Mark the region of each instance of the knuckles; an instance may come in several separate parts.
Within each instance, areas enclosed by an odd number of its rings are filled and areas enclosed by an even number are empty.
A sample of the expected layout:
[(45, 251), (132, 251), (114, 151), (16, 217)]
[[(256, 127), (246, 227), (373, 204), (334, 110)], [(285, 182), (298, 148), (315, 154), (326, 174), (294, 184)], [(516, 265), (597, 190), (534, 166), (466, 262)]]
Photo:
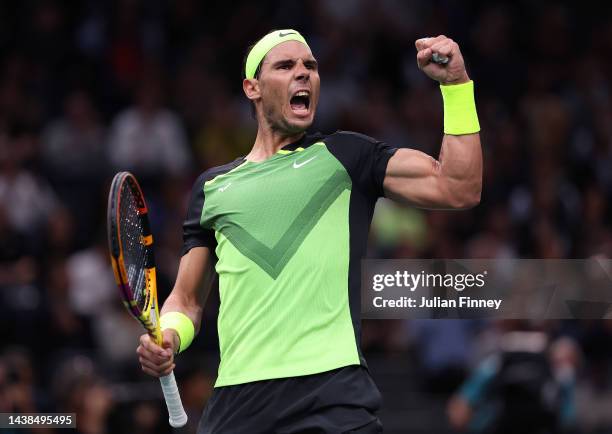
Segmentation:
[(156, 377), (160, 377), (164, 375), (168, 375), (172, 370), (173, 360), (173, 356), (161, 356), (150, 350), (151, 342), (148, 333), (140, 336), (139, 340), (141, 344), (137, 346), (136, 351), (139, 357), (138, 358), (142, 371), (147, 374)]
[[(436, 47), (440, 49), (445, 52), (448, 50), (449, 53), (453, 51), (459, 51), (459, 44), (451, 38), (448, 37), (442, 34), (434, 38), (426, 38), (418, 39), (415, 44), (417, 49), (417, 54), (420, 59), (427, 55), (424, 52), (429, 49), (436, 50)], [(450, 49), (447, 48), (450, 46)]]

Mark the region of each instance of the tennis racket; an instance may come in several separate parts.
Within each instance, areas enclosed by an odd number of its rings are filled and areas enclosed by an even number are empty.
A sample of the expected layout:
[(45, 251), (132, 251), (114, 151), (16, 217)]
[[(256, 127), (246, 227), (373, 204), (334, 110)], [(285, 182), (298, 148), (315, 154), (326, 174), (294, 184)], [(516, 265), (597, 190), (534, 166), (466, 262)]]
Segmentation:
[[(114, 275), (126, 308), (144, 327), (158, 345), (162, 345), (162, 336), (158, 320), (159, 316), (153, 246), (153, 241), (148, 218), (148, 211), (142, 191), (135, 177), (130, 172), (119, 172), (113, 179), (109, 193), (107, 222), (108, 238), (111, 261)], [(159, 378), (169, 415), (169, 424), (174, 428), (184, 426), (187, 421), (173, 371), (169, 375)]]

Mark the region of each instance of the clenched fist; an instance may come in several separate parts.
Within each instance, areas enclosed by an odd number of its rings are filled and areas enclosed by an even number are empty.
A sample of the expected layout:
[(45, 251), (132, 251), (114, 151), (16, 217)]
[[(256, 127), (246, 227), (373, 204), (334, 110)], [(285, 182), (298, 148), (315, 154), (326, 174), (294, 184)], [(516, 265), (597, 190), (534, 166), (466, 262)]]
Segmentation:
[[(465, 67), (464, 60), (460, 51), (458, 44), (451, 39), (443, 35), (432, 38), (423, 38), (416, 40), (415, 44), (417, 51), (417, 62), (418, 66), (426, 75), (442, 84), (457, 84), (464, 83), (470, 80), (467, 74)], [(439, 64), (432, 61), (432, 57), (434, 52), (449, 59), (448, 63), (444, 64)]]
[(152, 337), (147, 334), (141, 335), (140, 339), (140, 343), (136, 351), (139, 356), (139, 361), (144, 372), (150, 375), (157, 377), (168, 375), (175, 368), (174, 359), (174, 355), (179, 346), (179, 339), (177, 333), (172, 329), (167, 329), (162, 332), (163, 341), (161, 346), (157, 345)]

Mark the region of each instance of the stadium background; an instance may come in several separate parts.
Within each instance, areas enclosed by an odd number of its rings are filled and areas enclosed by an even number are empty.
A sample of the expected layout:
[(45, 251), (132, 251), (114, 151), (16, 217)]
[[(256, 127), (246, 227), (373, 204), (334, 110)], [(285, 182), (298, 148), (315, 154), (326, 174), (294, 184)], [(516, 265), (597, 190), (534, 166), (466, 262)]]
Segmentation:
[[(139, 371), (135, 350), (141, 327), (122, 310), (110, 272), (105, 243), (105, 208), (109, 180), (117, 169), (132, 169), (142, 180), (152, 211), (161, 297), (167, 295), (175, 276), (181, 245), (181, 228), (189, 187), (199, 172), (247, 153), (256, 131), (248, 103), (242, 94), (240, 70), (245, 48), (271, 28), (297, 28), (307, 37), (320, 64), (323, 90), (315, 128), (319, 131), (356, 130), (396, 145), (417, 148), (437, 156), (441, 136), (442, 112), (440, 92), (416, 67), (414, 39), (444, 33), (460, 43), (471, 78), (476, 82), (485, 158), (484, 188), (481, 206), (466, 212), (429, 212), (399, 209), (381, 202), (372, 231), (371, 256), (385, 258), (581, 258), (612, 254), (609, 202), (612, 194), (612, 14), (570, 2), (401, 1), (389, 0), (202, 2), (195, 0), (40, 1), (0, 2), (0, 412), (77, 411), (79, 433), (158, 433), (169, 432), (157, 382)], [(384, 396), (383, 420), (389, 433), (453, 433), (444, 412), (449, 395), (499, 339), (499, 325), (481, 321), (365, 321), (362, 342)], [(612, 432), (610, 369), (612, 361), (612, 323), (605, 321), (566, 321), (541, 324), (551, 337), (566, 336), (578, 344), (581, 362), (576, 364), (576, 433)], [(178, 364), (176, 372), (192, 423), (196, 422), (211, 388), (216, 365), (215, 294), (206, 308), (204, 330)]]

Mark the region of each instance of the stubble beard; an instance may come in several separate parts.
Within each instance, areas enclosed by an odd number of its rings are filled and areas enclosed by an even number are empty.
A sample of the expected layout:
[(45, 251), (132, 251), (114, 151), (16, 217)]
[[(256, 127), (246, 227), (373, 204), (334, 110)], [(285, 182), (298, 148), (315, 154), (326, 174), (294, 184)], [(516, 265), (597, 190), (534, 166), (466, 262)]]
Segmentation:
[(310, 126), (310, 124), (304, 126), (296, 125), (291, 123), (286, 119), (285, 119), (280, 110), (276, 111), (273, 107), (264, 108), (264, 116), (270, 128), (273, 132), (278, 133), (285, 136), (290, 136), (298, 134), (306, 131)]

